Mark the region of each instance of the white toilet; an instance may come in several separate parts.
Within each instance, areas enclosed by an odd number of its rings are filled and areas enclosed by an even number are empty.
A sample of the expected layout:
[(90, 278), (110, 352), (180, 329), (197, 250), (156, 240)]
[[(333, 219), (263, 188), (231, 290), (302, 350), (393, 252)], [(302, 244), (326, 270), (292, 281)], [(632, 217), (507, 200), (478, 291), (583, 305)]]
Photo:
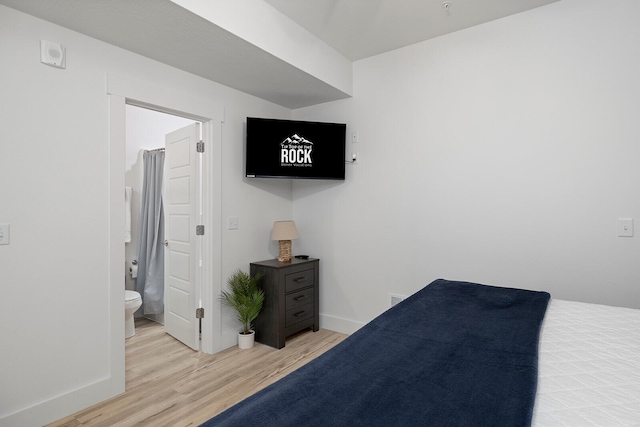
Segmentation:
[(135, 330), (134, 315), (135, 311), (139, 309), (142, 304), (142, 300), (141, 296), (138, 292), (129, 290), (125, 290), (125, 339), (135, 335)]

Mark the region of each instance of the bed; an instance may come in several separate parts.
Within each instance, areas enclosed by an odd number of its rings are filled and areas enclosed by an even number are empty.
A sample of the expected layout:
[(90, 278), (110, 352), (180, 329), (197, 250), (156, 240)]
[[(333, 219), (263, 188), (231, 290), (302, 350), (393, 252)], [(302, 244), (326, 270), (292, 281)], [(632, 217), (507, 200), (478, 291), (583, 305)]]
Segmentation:
[(556, 300), (551, 300), (548, 293), (439, 279), (433, 282), (412, 296), (375, 319), (328, 352), (279, 381), (206, 422), (204, 427), (245, 425), (266, 426), (411, 426), (640, 426), (640, 311)]
[(539, 368), (538, 385), (532, 425), (537, 427), (556, 426), (574, 426), (578, 427), (601, 426), (640, 426), (640, 310), (552, 299), (549, 304), (542, 328), (539, 346)]

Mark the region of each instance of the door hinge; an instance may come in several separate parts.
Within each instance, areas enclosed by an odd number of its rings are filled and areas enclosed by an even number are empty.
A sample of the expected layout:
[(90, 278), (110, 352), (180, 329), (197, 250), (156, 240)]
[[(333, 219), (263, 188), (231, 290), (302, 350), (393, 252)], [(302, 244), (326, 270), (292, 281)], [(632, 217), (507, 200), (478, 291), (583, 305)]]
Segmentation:
[(198, 141), (196, 145), (196, 149), (198, 153), (204, 153), (204, 142), (202, 141)]
[(197, 225), (196, 228), (196, 235), (203, 235), (205, 234), (205, 230), (204, 225)]
[(196, 318), (200, 319), (203, 318), (204, 318), (204, 308), (201, 307), (196, 309)]

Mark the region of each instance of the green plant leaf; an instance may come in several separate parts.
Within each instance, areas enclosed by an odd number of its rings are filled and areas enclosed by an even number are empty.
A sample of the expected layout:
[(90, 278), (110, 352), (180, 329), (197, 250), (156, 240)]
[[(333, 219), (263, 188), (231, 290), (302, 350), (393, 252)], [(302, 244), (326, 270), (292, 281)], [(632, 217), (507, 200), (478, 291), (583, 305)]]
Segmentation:
[(242, 325), (242, 333), (248, 333), (251, 329), (252, 323), (259, 314), (262, 308), (264, 300), (264, 292), (258, 285), (261, 278), (262, 274), (251, 276), (239, 268), (228, 278), (227, 283), (230, 289), (221, 291), (220, 299), (221, 303), (234, 309), (237, 311), (237, 319)]

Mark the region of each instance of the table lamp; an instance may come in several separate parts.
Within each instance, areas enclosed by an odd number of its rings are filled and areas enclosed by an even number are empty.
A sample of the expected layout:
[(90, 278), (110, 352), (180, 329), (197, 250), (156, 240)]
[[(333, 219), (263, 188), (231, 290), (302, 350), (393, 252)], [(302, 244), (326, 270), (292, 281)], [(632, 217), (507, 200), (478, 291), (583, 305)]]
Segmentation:
[(298, 233), (294, 221), (290, 220), (285, 221), (275, 221), (273, 227), (271, 240), (279, 240), (279, 247), (278, 262), (290, 262), (292, 257), (292, 244), (291, 240), (298, 238)]

